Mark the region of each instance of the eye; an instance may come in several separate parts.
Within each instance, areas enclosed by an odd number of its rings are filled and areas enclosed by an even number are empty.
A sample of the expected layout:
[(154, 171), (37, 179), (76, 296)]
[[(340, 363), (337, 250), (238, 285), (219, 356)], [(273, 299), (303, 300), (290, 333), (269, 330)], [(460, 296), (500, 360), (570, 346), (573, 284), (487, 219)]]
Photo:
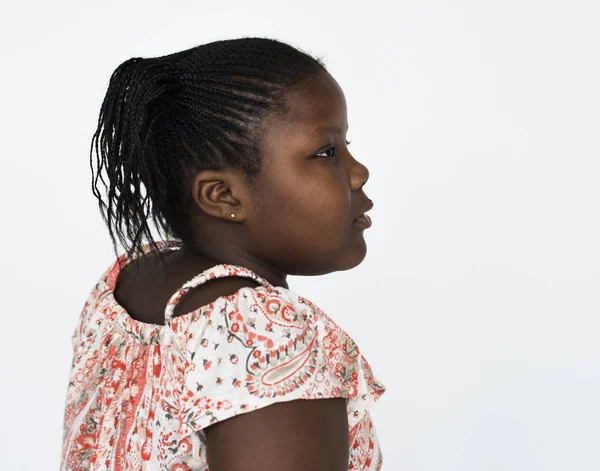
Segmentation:
[[(337, 153), (336, 148), (335, 146), (331, 146), (331, 147), (320, 152), (314, 155), (317, 157), (325, 157), (329, 158), (333, 157), (337, 157)], [(350, 145), (351, 141), (346, 140), (345, 142), (346, 146)]]
[(320, 152), (314, 155), (317, 157), (325, 157), (329, 158), (333, 157), (337, 157), (336, 147), (334, 146), (331, 147)]

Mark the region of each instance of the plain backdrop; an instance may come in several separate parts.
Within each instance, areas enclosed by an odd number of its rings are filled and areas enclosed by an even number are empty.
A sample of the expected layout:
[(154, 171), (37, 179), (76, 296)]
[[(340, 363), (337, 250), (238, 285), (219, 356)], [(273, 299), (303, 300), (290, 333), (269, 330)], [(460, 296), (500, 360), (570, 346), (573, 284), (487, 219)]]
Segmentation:
[(355, 269), (312, 278), (290, 277), (290, 289), (318, 304), (352, 336), (388, 390), (372, 411), (384, 456), (384, 471), (600, 470), (600, 314), (599, 131), (600, 121), (600, 5), (593, 1), (514, 0), (315, 1), (292, 3), (280, 1), (102, 1), (14, 2), (0, 13), (2, 167), (0, 172), (2, 329), (0, 383), (0, 441), (2, 469), (23, 470), (57, 469), (60, 458), (63, 410), (71, 358), (70, 337), (89, 291), (115, 257), (90, 188), (89, 146), (111, 72), (127, 58), (163, 55), (217, 39), (255, 35), (280, 39), (323, 58), (347, 95), (352, 153), (370, 169), (371, 177), (364, 191), (374, 200), (373, 227), (367, 230), (368, 257)]

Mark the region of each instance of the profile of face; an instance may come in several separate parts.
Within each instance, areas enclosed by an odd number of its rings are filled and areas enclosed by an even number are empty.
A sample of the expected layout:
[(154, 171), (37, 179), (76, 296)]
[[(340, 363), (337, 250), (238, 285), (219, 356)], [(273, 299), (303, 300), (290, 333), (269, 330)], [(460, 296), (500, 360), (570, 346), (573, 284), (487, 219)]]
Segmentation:
[(353, 221), (368, 208), (370, 202), (363, 192), (362, 187), (369, 175), (367, 168), (353, 157), (347, 145), (348, 118), (345, 96), (337, 82), (328, 74), (320, 74), (306, 80), (302, 87), (288, 95), (291, 112), (285, 119), (274, 119), (267, 124), (266, 133), (262, 144), (264, 168), (255, 190), (255, 204), (247, 218), (256, 236), (252, 243), (271, 263), (284, 266), (290, 274), (314, 275), (353, 268), (362, 262), (366, 255), (365, 228)]
[[(345, 97), (338, 83), (326, 72), (306, 79), (298, 89), (288, 93), (287, 102), (291, 111), (286, 116), (272, 115), (266, 119), (264, 136), (261, 145), (263, 165), (257, 181), (252, 185), (231, 174), (227, 180), (230, 188), (219, 193), (228, 206), (220, 211), (223, 220), (229, 217), (229, 210), (236, 212), (235, 244), (257, 260), (284, 273), (302, 275), (317, 275), (350, 269), (363, 262), (367, 251), (364, 235), (365, 226), (354, 220), (371, 207), (372, 203), (363, 192), (363, 186), (369, 176), (368, 169), (354, 158), (347, 145), (348, 118)], [(200, 198), (199, 203), (215, 213), (218, 209)], [(204, 196), (209, 199), (212, 195), (205, 188)], [(203, 193), (197, 185), (197, 194)]]

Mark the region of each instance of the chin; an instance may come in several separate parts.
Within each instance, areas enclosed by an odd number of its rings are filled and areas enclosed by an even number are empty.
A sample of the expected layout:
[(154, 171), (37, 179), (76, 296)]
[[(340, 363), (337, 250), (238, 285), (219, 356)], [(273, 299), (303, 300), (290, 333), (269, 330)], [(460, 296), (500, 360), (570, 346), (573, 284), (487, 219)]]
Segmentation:
[(356, 267), (362, 263), (366, 257), (367, 253), (367, 246), (364, 238), (360, 237), (360, 241), (356, 244), (346, 250), (343, 254), (339, 261), (338, 266), (339, 266), (338, 271), (346, 271), (352, 269)]
[[(322, 247), (318, 253), (312, 252), (310, 258), (310, 263), (305, 258), (301, 263), (293, 265), (290, 271), (288, 264), (288, 273), (291, 275), (318, 276), (340, 271), (345, 271), (353, 269), (362, 263), (366, 257), (367, 253), (367, 245), (363, 235), (359, 235), (330, 245), (328, 248)], [(339, 248), (334, 250), (335, 245)]]

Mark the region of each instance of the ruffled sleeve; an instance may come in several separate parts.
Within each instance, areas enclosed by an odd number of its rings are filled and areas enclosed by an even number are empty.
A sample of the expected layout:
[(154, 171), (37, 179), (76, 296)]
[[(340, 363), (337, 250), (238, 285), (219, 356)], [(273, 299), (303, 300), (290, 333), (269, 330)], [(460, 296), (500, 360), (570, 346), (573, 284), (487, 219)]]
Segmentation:
[(214, 423), (276, 403), (300, 399), (347, 397), (348, 420), (350, 429), (363, 418), (369, 409), (385, 391), (384, 385), (376, 380), (368, 363), (353, 340), (319, 308), (309, 301), (284, 288), (259, 286), (243, 288), (233, 295), (220, 298), (193, 316), (172, 319), (177, 344), (186, 357), (182, 363), (181, 388), (173, 394), (178, 398), (178, 407), (174, 410), (178, 423), (178, 439), (182, 440), (194, 431), (199, 431)]

